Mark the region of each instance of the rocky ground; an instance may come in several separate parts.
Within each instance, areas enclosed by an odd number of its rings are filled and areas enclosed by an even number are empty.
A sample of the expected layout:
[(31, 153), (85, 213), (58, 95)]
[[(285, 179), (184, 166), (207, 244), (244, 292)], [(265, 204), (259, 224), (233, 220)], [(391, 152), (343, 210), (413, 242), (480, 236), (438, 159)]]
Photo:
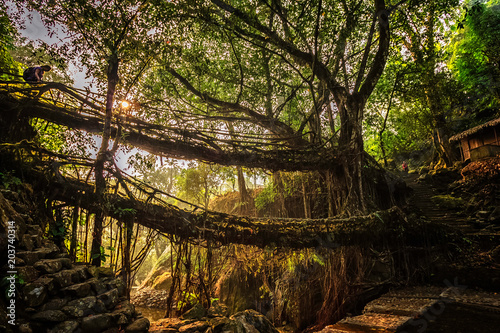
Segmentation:
[(278, 331), (266, 317), (260, 313), (254, 310), (247, 310), (239, 312), (229, 316), (225, 307), (221, 305), (215, 305), (207, 310), (199, 305), (194, 307), (179, 318), (173, 318), (163, 319), (152, 323), (149, 332), (152, 333), (194, 333), (198, 332), (213, 333), (229, 332), (248, 333), (278, 333)]
[(158, 290), (151, 288), (142, 288), (138, 290), (134, 290), (131, 292), (131, 296), (130, 300), (132, 304), (143, 307), (160, 308), (167, 309), (167, 300), (169, 292), (168, 290)]

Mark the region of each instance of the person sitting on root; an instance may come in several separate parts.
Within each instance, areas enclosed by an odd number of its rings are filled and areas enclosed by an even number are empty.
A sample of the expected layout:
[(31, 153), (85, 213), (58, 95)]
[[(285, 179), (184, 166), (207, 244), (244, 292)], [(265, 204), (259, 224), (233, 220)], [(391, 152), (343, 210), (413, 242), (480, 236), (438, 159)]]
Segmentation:
[(23, 77), (26, 82), (41, 82), (43, 78), (44, 73), (51, 70), (51, 67), (47, 65), (42, 65), (44, 66), (36, 67), (30, 67), (26, 69), (23, 73)]

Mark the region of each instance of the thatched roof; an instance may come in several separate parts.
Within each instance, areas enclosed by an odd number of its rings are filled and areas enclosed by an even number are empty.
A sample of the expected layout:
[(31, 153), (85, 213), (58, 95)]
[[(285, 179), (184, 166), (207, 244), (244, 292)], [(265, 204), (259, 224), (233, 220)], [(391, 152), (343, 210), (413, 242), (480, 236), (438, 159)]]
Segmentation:
[(498, 118), (477, 126), (451, 137), (449, 140), (452, 141), (457, 141), (462, 139), (479, 132), (489, 127), (492, 127), (497, 125), (500, 124), (500, 118)]

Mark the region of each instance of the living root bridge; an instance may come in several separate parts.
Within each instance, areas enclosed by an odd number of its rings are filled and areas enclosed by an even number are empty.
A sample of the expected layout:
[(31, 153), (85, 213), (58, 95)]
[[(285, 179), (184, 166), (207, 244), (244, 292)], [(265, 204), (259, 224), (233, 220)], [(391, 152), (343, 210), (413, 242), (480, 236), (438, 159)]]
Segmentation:
[[(347, 218), (305, 219), (252, 218), (207, 211), (188, 211), (164, 202), (160, 204), (153, 203), (148, 200), (140, 200), (117, 194), (106, 194), (106, 215), (124, 222), (131, 221), (166, 234), (174, 235), (195, 240), (210, 240), (222, 245), (233, 243), (261, 247), (271, 246), (289, 248), (298, 248), (321, 247), (334, 248), (339, 246), (360, 244), (367, 245), (382, 245), (402, 238), (412, 233), (423, 235), (423, 226), (409, 222), (402, 211), (397, 207), (363, 216)], [(45, 179), (44, 184), (39, 184), (45, 189), (49, 188), (55, 199), (74, 206), (78, 203), (80, 207), (95, 213), (101, 210), (93, 190), (93, 185), (62, 175), (53, 167), (46, 168), (44, 172), (39, 168), (31, 168), (27, 170), (34, 179)]]
[[(150, 123), (136, 117), (115, 114), (111, 126), (111, 135), (115, 138), (121, 126), (122, 138), (125, 143), (156, 155), (178, 159), (191, 160), (197, 160), (222, 165), (245, 166), (251, 168), (262, 168), (270, 170), (296, 171), (305, 170), (326, 170), (340, 164), (333, 149), (324, 149), (317, 147), (306, 147), (298, 149), (281, 149), (276, 146), (271, 150), (269, 146), (262, 148), (266, 143), (243, 145), (220, 140), (193, 129), (166, 126)], [(85, 131), (91, 133), (102, 133), (104, 125), (104, 117), (103, 108), (71, 88), (59, 83), (46, 83), (29, 87), (25, 85), (0, 81), (0, 113), (2, 117), (14, 114), (17, 118), (39, 118), (60, 125), (66, 126), (72, 129)]]

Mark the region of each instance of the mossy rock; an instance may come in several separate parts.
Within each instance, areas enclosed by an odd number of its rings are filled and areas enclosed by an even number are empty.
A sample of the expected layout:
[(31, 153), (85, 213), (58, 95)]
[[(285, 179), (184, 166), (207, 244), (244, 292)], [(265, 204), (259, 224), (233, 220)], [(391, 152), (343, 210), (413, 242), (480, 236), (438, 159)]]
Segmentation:
[(451, 196), (452, 195), (437, 195), (430, 198), (435, 203), (441, 208), (448, 209), (459, 209), (465, 207), (465, 203), (463, 199)]
[(152, 288), (156, 290), (167, 290), (171, 287), (173, 279), (171, 273), (168, 271), (155, 278), (153, 284), (152, 283)]

